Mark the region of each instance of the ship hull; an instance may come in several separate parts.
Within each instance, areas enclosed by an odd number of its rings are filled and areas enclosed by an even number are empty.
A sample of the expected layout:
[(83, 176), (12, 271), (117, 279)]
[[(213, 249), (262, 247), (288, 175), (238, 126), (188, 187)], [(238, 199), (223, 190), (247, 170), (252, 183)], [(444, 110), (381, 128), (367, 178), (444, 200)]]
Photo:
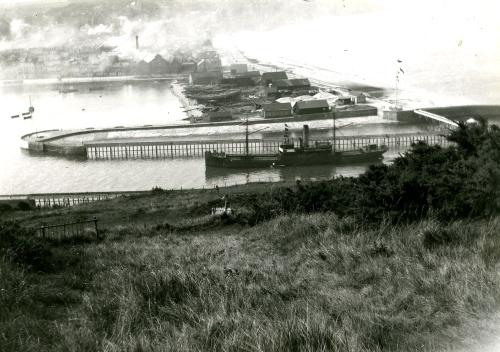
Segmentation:
[(266, 168), (271, 166), (278, 161), (278, 154), (264, 155), (244, 155), (217, 153), (209, 152), (205, 152), (205, 163), (207, 167), (232, 168), (236, 168), (240, 169), (245, 168)]
[(380, 149), (373, 151), (358, 150), (350, 151), (343, 151), (339, 152), (325, 151), (312, 152), (300, 151), (292, 153), (281, 154), (277, 163), (280, 166), (296, 166), (319, 165), (329, 164), (336, 165), (360, 163), (371, 162), (375, 162), (383, 159), (383, 154), (387, 149)]

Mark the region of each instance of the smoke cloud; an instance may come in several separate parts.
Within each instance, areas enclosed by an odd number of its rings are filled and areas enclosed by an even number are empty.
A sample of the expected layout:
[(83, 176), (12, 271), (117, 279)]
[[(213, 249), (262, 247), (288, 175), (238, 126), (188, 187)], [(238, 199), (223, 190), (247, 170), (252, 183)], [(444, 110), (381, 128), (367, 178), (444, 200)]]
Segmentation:
[[(368, 11), (374, 7), (366, 0), (355, 1), (355, 5), (346, 6), (344, 1), (318, 0), (277, 0), (273, 1), (261, 0), (246, 1), (237, 0), (143, 0), (79, 1), (73, 0), (61, 4), (39, 1), (37, 5), (8, 9), (0, 18), (0, 50), (23, 48), (62, 46), (70, 48), (89, 46), (109, 45), (115, 47), (118, 54), (133, 58), (156, 52), (169, 57), (178, 50), (192, 50), (202, 43), (218, 34), (250, 29), (263, 30), (287, 23), (293, 23), (316, 16), (351, 12)], [(139, 36), (141, 50), (139, 54), (135, 49), (135, 35)]]

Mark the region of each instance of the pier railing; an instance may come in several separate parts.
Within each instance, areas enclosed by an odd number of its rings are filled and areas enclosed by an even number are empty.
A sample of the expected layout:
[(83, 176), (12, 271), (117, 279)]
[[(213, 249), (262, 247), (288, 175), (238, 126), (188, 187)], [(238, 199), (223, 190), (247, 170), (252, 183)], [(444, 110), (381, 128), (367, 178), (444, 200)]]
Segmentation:
[[(194, 141), (148, 141), (119, 143), (121, 142), (94, 142), (85, 144), (87, 158), (94, 160), (125, 159), (160, 159), (186, 157), (202, 157), (206, 151), (215, 151), (236, 154), (245, 154), (245, 140), (208, 140)], [(397, 135), (345, 136), (336, 139), (336, 150), (351, 150), (371, 144), (384, 144), (390, 147), (407, 147), (418, 141), (424, 141), (430, 144), (436, 144), (444, 146), (449, 145), (445, 135), (431, 134), (399, 134)], [(249, 140), (249, 152), (253, 154), (272, 154), (277, 153), (282, 140)], [(299, 147), (300, 139), (291, 139), (295, 145)], [(311, 144), (318, 142), (326, 142), (326, 140), (311, 140)]]

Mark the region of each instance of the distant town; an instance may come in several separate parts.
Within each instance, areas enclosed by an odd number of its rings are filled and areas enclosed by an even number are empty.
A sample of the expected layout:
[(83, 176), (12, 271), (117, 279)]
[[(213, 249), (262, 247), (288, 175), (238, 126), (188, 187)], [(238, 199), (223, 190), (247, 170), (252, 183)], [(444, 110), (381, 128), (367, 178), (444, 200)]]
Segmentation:
[(88, 47), (70, 48), (66, 47), (48, 48), (13, 49), (0, 52), (0, 62), (2, 69), (0, 78), (6, 80), (37, 79), (48, 78), (81, 77), (121, 76), (136, 75), (160, 75), (174, 73), (187, 73), (196, 71), (198, 61), (204, 58), (185, 52), (175, 52), (171, 57), (166, 59), (159, 54), (143, 54), (144, 58), (140, 60), (122, 57), (114, 52), (114, 48), (106, 45), (102, 45), (94, 47)]

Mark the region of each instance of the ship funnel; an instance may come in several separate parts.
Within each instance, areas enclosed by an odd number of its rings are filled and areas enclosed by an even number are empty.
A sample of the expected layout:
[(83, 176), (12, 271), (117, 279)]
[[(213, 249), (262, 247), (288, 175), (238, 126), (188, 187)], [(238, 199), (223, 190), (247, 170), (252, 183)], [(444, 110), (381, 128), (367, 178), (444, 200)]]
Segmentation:
[(304, 147), (309, 147), (309, 126), (307, 125), (303, 125), (303, 143)]

